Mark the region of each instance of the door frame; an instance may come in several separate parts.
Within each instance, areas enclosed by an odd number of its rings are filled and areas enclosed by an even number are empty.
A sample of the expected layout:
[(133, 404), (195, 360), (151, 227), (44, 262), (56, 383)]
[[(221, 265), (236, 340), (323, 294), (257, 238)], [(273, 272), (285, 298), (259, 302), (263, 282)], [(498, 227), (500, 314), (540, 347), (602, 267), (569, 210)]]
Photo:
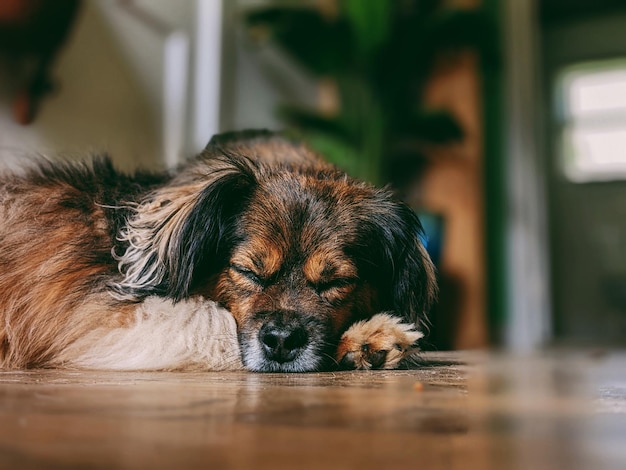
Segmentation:
[(504, 0), (501, 11), (504, 51), (503, 107), (505, 111), (502, 130), (504, 138), (503, 149), (504, 172), (504, 220), (506, 300), (503, 306), (507, 312), (504, 324), (502, 342), (508, 349), (519, 352), (528, 352), (546, 345), (553, 337), (552, 325), (551, 286), (548, 217), (547, 179), (545, 170), (540, 116), (542, 115), (541, 59), (539, 47), (540, 32), (537, 0)]

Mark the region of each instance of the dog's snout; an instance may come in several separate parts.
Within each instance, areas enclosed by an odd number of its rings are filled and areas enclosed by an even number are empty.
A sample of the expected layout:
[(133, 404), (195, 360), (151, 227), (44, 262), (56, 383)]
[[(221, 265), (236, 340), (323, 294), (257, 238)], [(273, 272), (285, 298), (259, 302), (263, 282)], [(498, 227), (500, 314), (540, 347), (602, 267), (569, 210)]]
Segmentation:
[(326, 322), (313, 314), (295, 310), (284, 310), (263, 310), (256, 313), (252, 318), (250, 322), (240, 327), (239, 337), (242, 350), (242, 359), (245, 366), (250, 370), (262, 372), (302, 372), (318, 370), (326, 365), (326, 358), (332, 358), (332, 345), (330, 321)]
[(294, 360), (300, 350), (305, 347), (308, 341), (308, 335), (305, 329), (299, 324), (282, 324), (272, 321), (263, 325), (259, 332), (259, 339), (263, 347), (265, 355), (270, 359), (279, 363), (284, 363)]

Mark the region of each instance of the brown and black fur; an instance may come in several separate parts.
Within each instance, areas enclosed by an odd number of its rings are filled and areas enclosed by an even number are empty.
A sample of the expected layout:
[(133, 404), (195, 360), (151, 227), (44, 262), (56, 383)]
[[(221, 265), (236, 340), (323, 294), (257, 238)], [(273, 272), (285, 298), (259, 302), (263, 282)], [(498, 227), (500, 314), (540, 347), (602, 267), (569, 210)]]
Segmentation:
[(355, 321), (366, 320), (379, 312), (388, 312), (420, 325), (436, 293), (432, 265), (417, 237), (422, 228), (412, 209), (394, 199), (389, 192), (352, 179), (321, 160), (304, 146), (264, 132), (225, 135), (214, 138), (204, 152), (171, 175), (124, 175), (113, 169), (108, 159), (97, 159), (89, 164), (40, 164), (20, 175), (4, 175), (0, 181), (0, 368), (12, 368), (57, 365), (68, 360), (65, 350), (94, 328), (123, 328), (132, 321), (133, 305), (152, 295), (179, 301), (198, 296), (225, 306), (235, 318), (244, 366), (254, 370), (304, 371), (331, 367), (340, 337)]
[[(18, 175), (12, 173), (0, 177), (0, 320), (0, 367), (31, 367), (47, 365), (66, 347), (95, 326), (104, 323), (117, 324), (119, 307), (112, 297), (106, 294), (109, 280), (120, 275), (110, 250), (117, 244), (116, 235), (129, 213), (128, 205), (120, 206), (120, 201), (136, 201), (149, 189), (164, 182), (166, 178), (153, 175), (126, 176), (115, 171), (107, 158), (99, 158), (85, 164), (57, 164), (42, 162)], [(74, 318), (77, 307), (95, 298), (101, 309), (90, 318)]]

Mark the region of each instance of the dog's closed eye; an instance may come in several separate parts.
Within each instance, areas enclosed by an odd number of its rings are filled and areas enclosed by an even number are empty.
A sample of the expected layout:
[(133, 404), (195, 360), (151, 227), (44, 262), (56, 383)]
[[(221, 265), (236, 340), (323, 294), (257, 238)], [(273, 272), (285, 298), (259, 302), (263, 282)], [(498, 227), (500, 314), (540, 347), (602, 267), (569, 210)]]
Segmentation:
[(230, 266), (232, 270), (245, 278), (249, 281), (257, 285), (262, 287), (266, 284), (267, 280), (262, 276), (251, 269), (238, 264), (234, 264)]
[(350, 293), (356, 289), (359, 279), (350, 277), (351, 278), (336, 278), (319, 282), (312, 284), (315, 291), (320, 298), (333, 305), (342, 303)]
[(320, 294), (333, 290), (339, 289), (344, 290), (350, 290), (356, 286), (358, 279), (356, 278), (337, 278), (318, 282), (313, 284), (314, 289)]

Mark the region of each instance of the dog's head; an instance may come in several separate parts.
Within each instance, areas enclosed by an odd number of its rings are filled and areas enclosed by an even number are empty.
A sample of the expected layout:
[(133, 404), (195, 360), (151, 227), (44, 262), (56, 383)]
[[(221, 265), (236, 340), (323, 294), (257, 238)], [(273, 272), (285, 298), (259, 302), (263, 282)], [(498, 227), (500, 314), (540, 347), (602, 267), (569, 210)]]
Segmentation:
[(381, 311), (391, 311), (414, 322), (423, 321), (433, 299), (435, 290), (434, 269), (418, 237), (421, 231), (419, 220), (411, 209), (394, 199), (389, 192), (352, 179), (334, 168), (320, 162), (304, 147), (270, 135), (262, 135), (244, 139), (218, 138), (169, 185), (156, 192), (137, 212), (137, 218), (130, 222), (126, 236), (131, 243), (121, 262), (126, 278), (119, 288), (136, 297), (158, 294), (180, 299), (196, 294), (204, 295), (224, 305), (236, 318), (244, 364), (252, 371), (305, 371), (324, 368), (332, 356), (340, 335), (352, 323)]

